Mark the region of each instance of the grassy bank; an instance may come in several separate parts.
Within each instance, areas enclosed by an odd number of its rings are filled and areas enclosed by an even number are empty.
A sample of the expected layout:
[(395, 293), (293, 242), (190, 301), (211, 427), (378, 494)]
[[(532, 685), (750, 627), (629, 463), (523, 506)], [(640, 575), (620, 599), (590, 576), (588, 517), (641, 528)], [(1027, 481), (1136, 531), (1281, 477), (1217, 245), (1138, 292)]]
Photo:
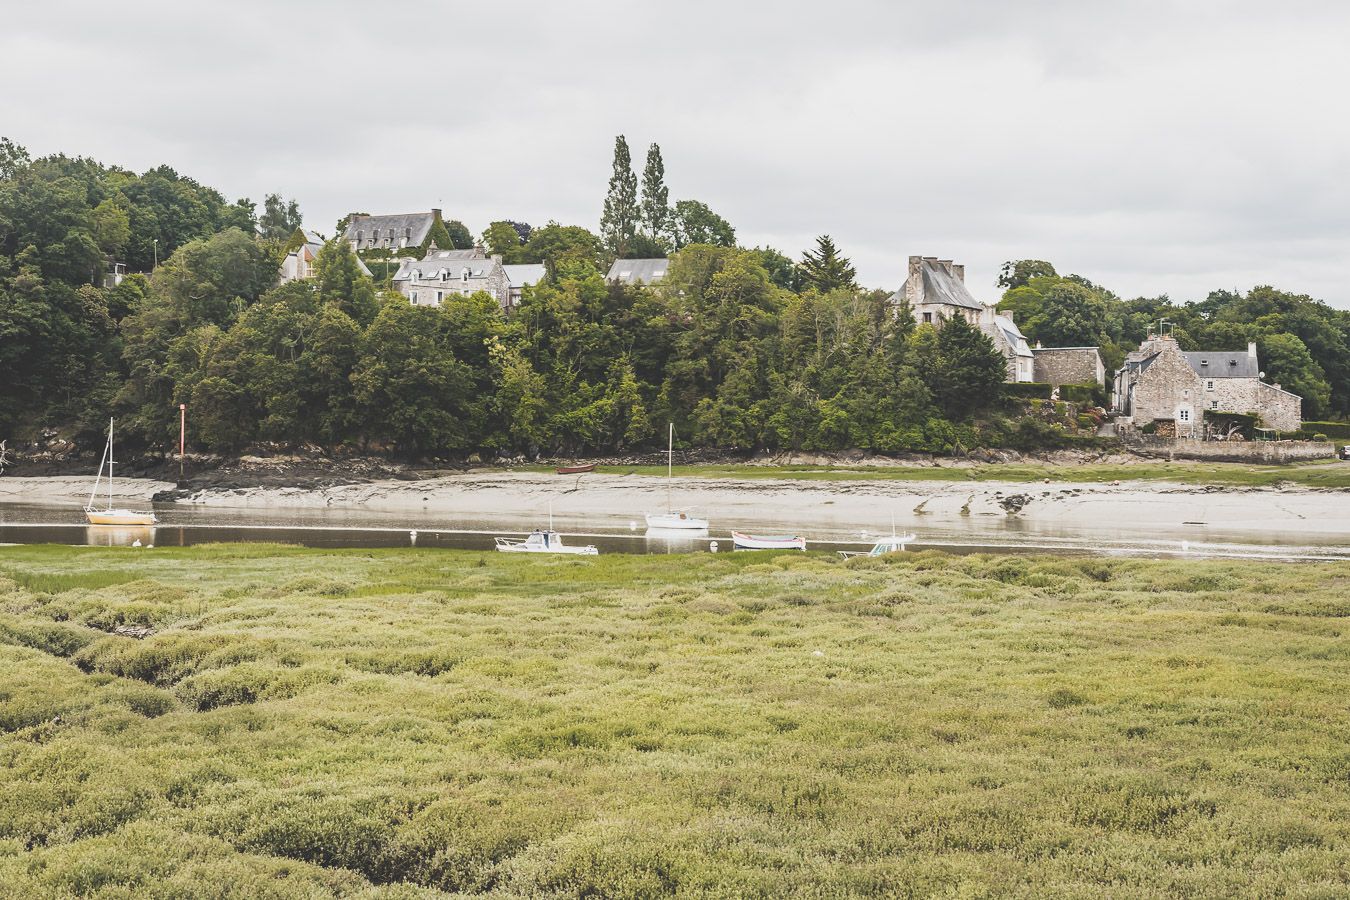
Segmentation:
[[(1047, 464), (977, 464), (966, 467), (906, 465), (884, 466), (744, 465), (702, 465), (674, 466), (674, 474), (687, 477), (739, 479), (773, 478), (814, 481), (987, 481), (1032, 482), (1046, 480), (1080, 483), (1122, 481), (1170, 481), (1184, 484), (1257, 487), (1287, 484), (1311, 487), (1350, 488), (1350, 465), (1333, 459), (1286, 465), (1250, 465), (1238, 463), (1150, 462), (1118, 464), (1051, 465)], [(598, 470), (607, 474), (666, 475), (665, 466), (603, 466)], [(552, 467), (525, 467), (525, 471), (554, 472)]]
[[(537, 559), (448, 551), (319, 551), (257, 545), (148, 550), (38, 547), (0, 548), (0, 883), (21, 896), (440, 896), (440, 891), (569, 896), (930, 894), (1344, 896), (1350, 889), (1350, 565), (945, 556), (927, 553), (842, 563), (828, 556), (745, 554)], [(129, 624), (154, 628), (144, 640), (111, 633)]]

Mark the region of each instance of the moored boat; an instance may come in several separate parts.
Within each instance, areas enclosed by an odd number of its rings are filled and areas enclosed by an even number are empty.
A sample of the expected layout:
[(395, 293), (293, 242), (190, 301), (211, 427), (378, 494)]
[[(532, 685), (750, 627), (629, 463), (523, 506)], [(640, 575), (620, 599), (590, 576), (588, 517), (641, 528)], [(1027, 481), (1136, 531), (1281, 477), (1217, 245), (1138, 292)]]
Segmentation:
[[(140, 525), (144, 526), (156, 524), (157, 520), (153, 513), (112, 507), (113, 491), (113, 444), (114, 424), (111, 418), (104, 452), (88, 504), (84, 508), (88, 523), (92, 525), (130, 526)], [(94, 506), (105, 467), (108, 479), (107, 506), (100, 508)]]
[(708, 520), (690, 515), (682, 511), (672, 511), (661, 514), (645, 514), (647, 528), (655, 530), (677, 530), (706, 531), (708, 527)]
[(595, 464), (589, 464), (566, 467), (557, 467), (555, 471), (559, 475), (581, 474), (593, 472), (595, 468)]
[(663, 513), (647, 513), (645, 518), (648, 529), (661, 530), (703, 531), (710, 527), (707, 519), (690, 515), (684, 510), (674, 509), (671, 500), (671, 483), (673, 479), (673, 423), (669, 423), (668, 438), (667, 510)]
[(758, 536), (735, 531), (731, 532), (735, 549), (781, 549), (806, 550), (806, 539), (802, 536)]
[(502, 552), (542, 553), (582, 555), (598, 555), (598, 550), (594, 545), (576, 546), (567, 546), (558, 532), (537, 530), (523, 539), (516, 539), (504, 537), (495, 537), (496, 550)]
[(875, 557), (895, 552), (904, 551), (907, 544), (916, 540), (916, 535), (912, 533), (897, 535), (893, 534), (879, 539), (869, 551), (838, 551), (841, 557), (848, 558), (862, 556)]

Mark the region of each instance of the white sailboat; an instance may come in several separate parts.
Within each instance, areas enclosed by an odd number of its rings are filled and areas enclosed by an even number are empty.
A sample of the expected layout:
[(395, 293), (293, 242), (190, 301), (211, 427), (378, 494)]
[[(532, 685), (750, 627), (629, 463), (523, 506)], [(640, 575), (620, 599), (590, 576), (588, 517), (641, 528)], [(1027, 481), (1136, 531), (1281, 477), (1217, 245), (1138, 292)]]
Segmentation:
[[(128, 509), (113, 507), (113, 419), (110, 418), (108, 437), (104, 452), (94, 486), (88, 503), (84, 509), (89, 524), (95, 525), (134, 526), (156, 525), (157, 520), (153, 512), (141, 512)], [(94, 505), (106, 464), (108, 479), (107, 504), (102, 510)]]
[(673, 421), (669, 424), (668, 445), (667, 511), (666, 513), (648, 513), (645, 517), (648, 529), (701, 531), (708, 528), (708, 520), (691, 515), (687, 511), (674, 509), (671, 500), (671, 481), (673, 477)]

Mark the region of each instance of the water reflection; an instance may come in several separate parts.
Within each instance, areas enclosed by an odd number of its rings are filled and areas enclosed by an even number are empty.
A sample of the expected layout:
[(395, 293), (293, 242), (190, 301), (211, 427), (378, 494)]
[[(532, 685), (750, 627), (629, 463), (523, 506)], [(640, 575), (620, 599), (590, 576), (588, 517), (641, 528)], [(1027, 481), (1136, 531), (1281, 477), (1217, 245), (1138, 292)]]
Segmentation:
[(156, 526), (122, 526), (88, 525), (85, 530), (85, 544), (92, 546), (154, 546)]

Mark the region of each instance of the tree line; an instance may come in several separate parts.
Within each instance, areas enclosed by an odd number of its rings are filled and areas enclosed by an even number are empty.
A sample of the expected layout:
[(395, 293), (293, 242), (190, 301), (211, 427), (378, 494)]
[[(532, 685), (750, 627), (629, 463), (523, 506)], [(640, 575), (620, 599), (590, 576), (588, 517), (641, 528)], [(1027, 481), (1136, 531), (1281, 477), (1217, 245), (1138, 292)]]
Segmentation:
[[(312, 281), (276, 284), (284, 241), (302, 219), (295, 203), (270, 194), (261, 213), (161, 166), (142, 175), (60, 155), (35, 160), (6, 140), (0, 154), (0, 437), (29, 436), (49, 425), (94, 444), (109, 414), (118, 415), (126, 439), (152, 449), (174, 444), (179, 403), (190, 404), (194, 445), (229, 452), (260, 442), (377, 449), (411, 455), (572, 454), (624, 451), (658, 445), (668, 420), (690, 444), (728, 448), (949, 452), (974, 446), (1052, 446), (1064, 437), (1002, 405), (1003, 360), (979, 331), (956, 321), (938, 331), (916, 325), (883, 291), (860, 288), (849, 260), (826, 235), (796, 261), (772, 248), (738, 248), (728, 222), (688, 239), (698, 221), (670, 206), (658, 147), (652, 145), (640, 188), (619, 146), (601, 233), (554, 222), (539, 227), (504, 219), (490, 224), (480, 239), (509, 262), (544, 262), (547, 275), (508, 317), (488, 295), (451, 296), (438, 308), (415, 307), (364, 274), (350, 247), (337, 239), (322, 247)], [(1318, 302), (1264, 288), (1178, 307), (1162, 299), (1124, 302), (1080, 277), (1060, 278), (1047, 263), (1021, 261), (1006, 267), (1004, 301), (1031, 337), (1053, 345), (1099, 343), (1116, 357), (1161, 314), (1175, 320), (1179, 339), (1222, 350), (1257, 333), (1265, 367), (1296, 391), (1301, 373), (1326, 384), (1325, 409), (1341, 412), (1346, 317)], [(658, 252), (671, 258), (666, 279), (653, 286), (609, 284), (602, 277), (613, 258)], [(108, 288), (100, 282), (107, 259), (125, 259), (145, 271)]]

